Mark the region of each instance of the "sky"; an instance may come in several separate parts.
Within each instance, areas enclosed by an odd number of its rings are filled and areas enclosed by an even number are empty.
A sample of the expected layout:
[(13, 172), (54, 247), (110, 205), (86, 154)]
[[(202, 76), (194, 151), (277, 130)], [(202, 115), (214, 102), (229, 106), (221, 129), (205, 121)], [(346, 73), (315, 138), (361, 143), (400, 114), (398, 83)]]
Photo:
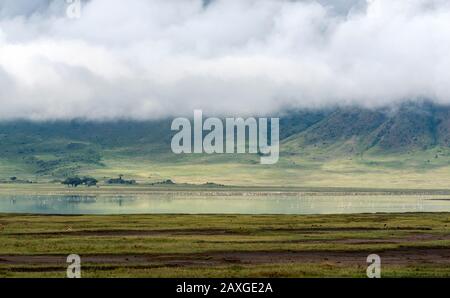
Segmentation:
[(70, 18), (66, 11), (69, 4), (64, 0), (0, 0), (0, 119), (24, 119), (47, 120), (80, 118), (101, 120), (116, 119), (151, 119), (192, 114), (194, 109), (201, 109), (208, 114), (232, 116), (257, 116), (297, 108), (320, 108), (338, 105), (356, 105), (368, 107), (378, 107), (424, 98), (440, 103), (450, 103), (450, 0), (312, 0), (308, 1), (280, 0), (83, 0), (79, 18)]

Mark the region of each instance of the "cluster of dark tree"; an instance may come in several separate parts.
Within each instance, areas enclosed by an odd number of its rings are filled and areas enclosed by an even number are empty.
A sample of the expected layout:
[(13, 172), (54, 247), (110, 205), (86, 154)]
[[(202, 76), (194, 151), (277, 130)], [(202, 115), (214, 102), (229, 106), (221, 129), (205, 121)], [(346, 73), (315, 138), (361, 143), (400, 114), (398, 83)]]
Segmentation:
[(78, 178), (80, 177), (70, 177), (68, 178), (62, 182), (62, 184), (74, 187), (76, 187), (80, 185), (93, 186), (97, 185), (98, 182), (99, 181), (94, 178), (90, 177)]
[(176, 183), (169, 179), (168, 180), (157, 182), (150, 184), (153, 185), (173, 185)]
[(29, 184), (33, 183), (33, 181), (20, 179), (15, 176), (13, 176), (8, 179), (10, 180), (0, 180), (0, 183), (11, 183), (24, 184), (31, 183)]
[(223, 187), (226, 185), (220, 184), (219, 184), (212, 182), (207, 182), (203, 185), (208, 186), (219, 187)]
[(125, 184), (132, 185), (136, 184), (136, 181), (134, 180), (126, 180), (122, 178), (123, 176), (124, 175), (119, 175), (119, 178), (112, 178), (107, 180), (106, 183), (111, 184)]

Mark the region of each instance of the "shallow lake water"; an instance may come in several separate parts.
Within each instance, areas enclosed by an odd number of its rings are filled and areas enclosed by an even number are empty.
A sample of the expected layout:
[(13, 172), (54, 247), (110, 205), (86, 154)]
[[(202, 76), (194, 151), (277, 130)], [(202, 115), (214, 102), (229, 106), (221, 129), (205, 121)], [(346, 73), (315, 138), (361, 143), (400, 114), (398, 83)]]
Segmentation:
[(397, 195), (392, 196), (384, 195), (367, 195), (363, 196), (353, 195), (348, 196), (296, 195), (287, 195), (267, 194), (262, 196), (234, 195), (230, 196), (222, 195), (186, 195), (151, 194), (136, 196), (62, 196), (56, 195), (48, 196), (0, 195), (0, 213), (64, 214), (205, 214), (337, 214), (391, 212), (450, 212), (450, 197), (441, 196)]

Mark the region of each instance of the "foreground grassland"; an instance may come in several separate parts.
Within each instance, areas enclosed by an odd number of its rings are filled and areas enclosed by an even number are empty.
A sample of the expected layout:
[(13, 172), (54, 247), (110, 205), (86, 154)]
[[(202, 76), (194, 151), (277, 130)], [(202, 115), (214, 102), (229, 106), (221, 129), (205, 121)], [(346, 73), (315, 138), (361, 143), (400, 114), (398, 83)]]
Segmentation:
[(75, 253), (82, 257), (82, 276), (87, 277), (364, 277), (367, 266), (366, 257), (374, 252), (382, 257), (382, 277), (450, 277), (450, 213), (423, 213), (418, 214), (385, 214), (282, 216), (262, 215), (149, 215), (79, 216), (0, 215), (0, 277), (65, 277), (66, 255)]

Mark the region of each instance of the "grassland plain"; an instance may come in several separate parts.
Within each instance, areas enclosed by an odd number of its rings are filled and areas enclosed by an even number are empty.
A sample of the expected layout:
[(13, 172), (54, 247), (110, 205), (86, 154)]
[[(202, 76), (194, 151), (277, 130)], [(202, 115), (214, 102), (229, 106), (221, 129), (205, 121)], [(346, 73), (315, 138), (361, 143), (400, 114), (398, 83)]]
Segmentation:
[(104, 216), (54, 216), (0, 214), (0, 277), (65, 277), (66, 255), (75, 253), (82, 257), (82, 276), (87, 277), (364, 277), (367, 268), (366, 257), (375, 252), (382, 257), (382, 277), (450, 277), (450, 213), (422, 213), (418, 214), (298, 215), (126, 215)]
[[(134, 179), (143, 184), (171, 179), (177, 183), (201, 184), (211, 182), (227, 185), (246, 186), (305, 187), (332, 187), (399, 188), (421, 188), (448, 189), (450, 184), (450, 159), (447, 155), (436, 158), (437, 154), (436, 149), (411, 155), (399, 154), (341, 158), (325, 160), (320, 159), (320, 154), (313, 157), (306, 155), (282, 155), (278, 164), (271, 166), (259, 165), (257, 156), (191, 156), (179, 157), (171, 161), (158, 159), (162, 156), (153, 157), (125, 156), (115, 153), (108, 153), (103, 156), (101, 165), (86, 165), (75, 161), (70, 163), (71, 168), (76, 168), (72, 175), (95, 177), (101, 181), (123, 174), (127, 179)], [(62, 178), (45, 174), (34, 174), (32, 167), (19, 161), (0, 159), (0, 179), (8, 180), (11, 176), (15, 176), (22, 180), (46, 183)]]

